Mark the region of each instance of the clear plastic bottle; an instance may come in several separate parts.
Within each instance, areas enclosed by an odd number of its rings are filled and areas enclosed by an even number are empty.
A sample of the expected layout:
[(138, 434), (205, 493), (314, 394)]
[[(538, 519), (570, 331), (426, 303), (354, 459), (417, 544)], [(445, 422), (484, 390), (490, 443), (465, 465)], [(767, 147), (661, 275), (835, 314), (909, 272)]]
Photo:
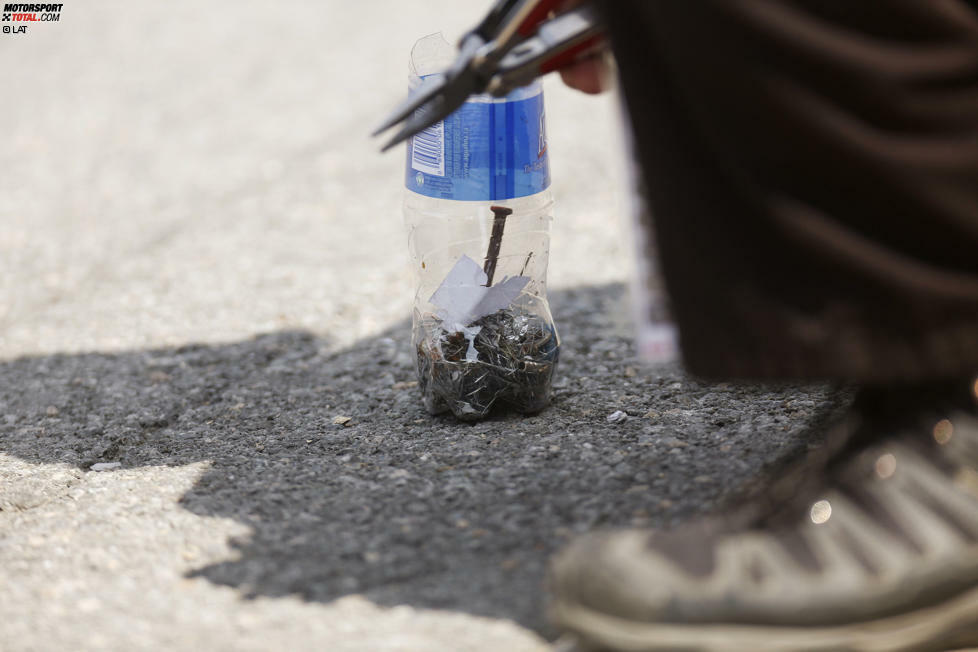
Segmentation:
[[(432, 414), (450, 410), (457, 418), (469, 420), (483, 418), (498, 404), (528, 414), (548, 406), (560, 346), (545, 293), (550, 231), (553, 212), (541, 85), (536, 83), (502, 98), (474, 97), (451, 116), (408, 142), (404, 212), (416, 282), (413, 334), (420, 386), (426, 407)], [(445, 68), (455, 52), (439, 34), (421, 39), (412, 51), (411, 88)]]

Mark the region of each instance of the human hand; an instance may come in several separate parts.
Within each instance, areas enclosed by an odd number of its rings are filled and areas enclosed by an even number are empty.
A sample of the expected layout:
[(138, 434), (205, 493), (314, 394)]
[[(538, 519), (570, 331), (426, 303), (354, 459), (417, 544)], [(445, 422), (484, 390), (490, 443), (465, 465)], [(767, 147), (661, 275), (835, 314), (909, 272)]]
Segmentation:
[[(606, 45), (602, 45), (599, 49), (583, 58), (564, 67), (559, 70), (563, 82), (570, 87), (588, 94), (598, 94), (607, 90), (611, 87), (611, 81), (613, 72)], [(583, 4), (585, 0), (568, 0), (561, 4), (557, 12), (558, 13), (572, 9)]]

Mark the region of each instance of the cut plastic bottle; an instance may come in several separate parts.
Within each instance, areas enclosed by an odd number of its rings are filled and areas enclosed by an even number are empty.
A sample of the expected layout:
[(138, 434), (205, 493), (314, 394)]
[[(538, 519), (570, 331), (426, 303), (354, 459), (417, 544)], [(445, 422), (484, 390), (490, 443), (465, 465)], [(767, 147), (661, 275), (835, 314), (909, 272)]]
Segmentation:
[[(404, 216), (416, 285), (412, 335), (419, 381), (425, 406), (432, 414), (449, 411), (462, 420), (481, 419), (498, 407), (525, 413), (538, 412), (549, 404), (560, 345), (545, 292), (553, 210), (542, 89), (538, 81), (503, 98), (474, 96), (452, 115), (408, 140)], [(412, 52), (409, 84), (412, 89), (449, 66), (455, 53), (439, 33), (419, 40)]]

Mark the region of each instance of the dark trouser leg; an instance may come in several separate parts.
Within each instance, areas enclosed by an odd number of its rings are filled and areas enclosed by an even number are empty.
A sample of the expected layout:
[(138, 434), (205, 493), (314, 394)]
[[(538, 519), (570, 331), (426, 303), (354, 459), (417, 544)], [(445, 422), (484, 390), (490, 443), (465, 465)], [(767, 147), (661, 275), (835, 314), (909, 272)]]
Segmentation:
[(872, 382), (935, 379), (966, 375), (978, 368), (978, 13), (965, 1), (737, 0), (617, 1), (604, 5), (649, 195), (662, 264), (689, 369), (706, 376), (836, 378)]

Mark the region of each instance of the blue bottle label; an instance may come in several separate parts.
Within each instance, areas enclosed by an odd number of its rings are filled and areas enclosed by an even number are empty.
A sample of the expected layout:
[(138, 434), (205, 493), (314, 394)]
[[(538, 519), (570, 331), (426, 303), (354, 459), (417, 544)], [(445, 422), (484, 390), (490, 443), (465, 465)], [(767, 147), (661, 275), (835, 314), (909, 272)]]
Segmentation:
[(409, 139), (407, 148), (406, 187), (411, 191), (434, 198), (483, 201), (502, 200), (536, 194), (550, 186), (550, 177), (544, 116), (543, 95), (537, 84), (524, 89), (518, 89), (504, 99), (481, 97), (470, 100), (448, 117)]

